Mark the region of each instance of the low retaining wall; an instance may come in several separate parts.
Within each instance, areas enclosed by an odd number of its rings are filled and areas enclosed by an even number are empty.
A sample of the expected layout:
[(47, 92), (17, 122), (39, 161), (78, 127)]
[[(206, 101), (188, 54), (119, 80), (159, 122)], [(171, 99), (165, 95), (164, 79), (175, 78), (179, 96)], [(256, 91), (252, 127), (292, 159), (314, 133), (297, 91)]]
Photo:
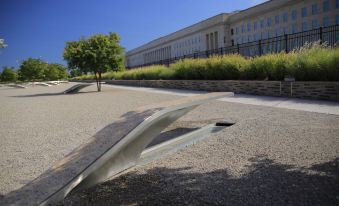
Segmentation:
[(271, 96), (291, 97), (313, 99), (317, 99), (339, 101), (339, 82), (291, 82), (269, 81), (239, 81), (227, 80), (219, 81), (197, 80), (106, 80), (106, 84), (122, 85), (142, 87), (167, 88), (176, 89), (201, 90), (204, 91), (221, 91), (232, 92), (242, 94), (247, 94)]

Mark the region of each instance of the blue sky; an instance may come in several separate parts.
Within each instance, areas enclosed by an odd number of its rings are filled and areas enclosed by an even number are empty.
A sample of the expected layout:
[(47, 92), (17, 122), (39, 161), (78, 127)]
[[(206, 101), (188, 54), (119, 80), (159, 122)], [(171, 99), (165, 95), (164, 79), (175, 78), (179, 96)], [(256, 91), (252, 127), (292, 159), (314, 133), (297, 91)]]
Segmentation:
[(87, 37), (93, 34), (100, 33), (106, 34), (111, 31), (116, 32), (121, 36), (121, 42), (122, 46), (129, 50), (139, 46), (161, 36), (165, 35), (205, 19), (223, 12), (230, 12), (247, 8), (262, 2), (262, 0), (158, 0), (1, 0), (0, 13), (0, 38), (4, 38), (8, 47), (0, 51), (0, 70), (5, 66), (12, 66), (18, 68), (21, 61), (30, 57), (36, 58), (40, 58), (48, 62), (53, 62), (66, 64), (62, 57), (65, 42), (78, 40), (81, 37)]

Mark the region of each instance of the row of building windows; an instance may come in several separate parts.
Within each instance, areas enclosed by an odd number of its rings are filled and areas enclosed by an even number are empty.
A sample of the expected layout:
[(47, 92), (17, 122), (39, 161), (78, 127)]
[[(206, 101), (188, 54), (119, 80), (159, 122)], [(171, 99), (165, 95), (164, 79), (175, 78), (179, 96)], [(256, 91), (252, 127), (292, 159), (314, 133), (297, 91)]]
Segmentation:
[[(256, 40), (270, 38), (283, 35), (286, 34), (291, 34), (303, 31), (307, 31), (311, 29), (317, 29), (319, 28), (321, 24), (320, 24), (318, 19), (315, 19), (310, 22), (302, 22), (300, 28), (300, 25), (296, 24), (292, 24), (291, 27), (287, 26), (280, 28), (282, 27), (277, 27), (274, 31), (268, 30), (270, 31), (264, 32), (256, 33), (252, 35), (243, 36), (236, 39), (236, 41), (232, 40), (232, 45), (239, 43), (239, 44), (254, 41), (258, 41)], [(339, 13), (336, 17), (335, 23), (331, 23), (329, 18), (330, 17), (326, 16), (323, 18), (322, 27), (327, 27), (333, 24), (339, 24)]]
[(206, 34), (206, 50), (213, 50), (219, 48), (218, 40), (219, 38), (218, 31), (213, 32), (209, 34)]
[(182, 42), (178, 42), (174, 44), (174, 48), (178, 49), (187, 47), (196, 45), (200, 43), (201, 41), (201, 37), (199, 36), (197, 36), (195, 37), (181, 41)]
[(194, 48), (187, 49), (180, 51), (175, 52), (175, 57), (187, 55), (196, 53), (197, 52), (201, 51), (201, 47), (199, 45), (198, 47), (194, 47)]
[[(265, 20), (263, 19), (259, 20), (259, 24), (258, 25), (258, 21), (256, 21), (252, 23), (242, 24), (241, 27), (236, 27), (235, 30), (235, 34), (243, 33), (247, 32), (251, 32), (252, 28), (255, 32), (259, 26), (261, 30), (265, 28), (265, 26), (270, 27), (273, 25), (273, 21), (272, 17), (268, 17), (265, 22)], [(288, 12), (283, 12), (282, 16), (278, 15), (274, 17), (274, 22), (276, 25), (282, 23), (280, 22), (287, 23), (289, 18)], [(329, 11), (330, 9), (330, 0), (324, 0), (323, 3), (323, 12), (325, 13)], [(314, 4), (312, 5), (311, 6), (311, 14), (316, 16), (319, 12), (318, 4)], [(296, 21), (298, 17), (298, 12), (296, 9), (291, 11), (291, 17), (292, 21)], [(308, 16), (308, 9), (307, 7), (303, 7), (302, 9), (301, 7), (301, 17), (304, 18)], [(338, 9), (339, 7), (339, 0), (336, 0), (336, 9)], [(231, 35), (234, 35), (234, 30), (232, 27), (231, 31)]]
[(168, 46), (166, 47), (154, 50), (150, 52), (145, 53), (144, 56), (144, 62), (147, 63), (155, 61), (159, 61), (165, 59), (167, 59), (171, 57), (171, 46)]
[[(274, 52), (278, 52), (288, 50), (290, 51), (296, 48), (298, 48), (305, 45), (306, 42), (314, 41), (318, 39), (317, 38), (311, 37), (307, 38), (300, 38), (292, 39), (288, 40), (287, 45), (287, 49), (286, 46), (286, 42), (281, 40), (270, 42), (266, 42), (259, 47), (258, 45), (249, 46), (247, 47), (239, 48), (239, 53), (244, 56), (252, 56)], [(339, 41), (339, 32), (334, 35), (324, 34), (323, 39), (323, 41), (333, 44)], [(261, 51), (259, 50), (261, 47)]]

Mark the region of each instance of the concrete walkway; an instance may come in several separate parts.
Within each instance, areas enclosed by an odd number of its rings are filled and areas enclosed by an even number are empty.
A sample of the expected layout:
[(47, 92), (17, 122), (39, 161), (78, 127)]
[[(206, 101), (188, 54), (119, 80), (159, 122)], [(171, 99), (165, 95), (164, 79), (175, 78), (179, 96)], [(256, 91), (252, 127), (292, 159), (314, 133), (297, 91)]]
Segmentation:
[[(293, 98), (276, 97), (260, 96), (253, 95), (235, 94), (235, 97), (229, 97), (220, 99), (220, 101), (253, 105), (273, 107), (312, 112), (322, 113), (326, 114), (339, 115), (339, 102), (326, 101), (320, 100), (309, 100)], [(205, 91), (196, 91), (188, 90), (168, 89), (156, 88), (136, 87), (128, 86), (108, 85), (104, 86), (137, 91), (157, 93), (173, 95), (184, 96), (191, 96), (199, 94), (208, 93)]]

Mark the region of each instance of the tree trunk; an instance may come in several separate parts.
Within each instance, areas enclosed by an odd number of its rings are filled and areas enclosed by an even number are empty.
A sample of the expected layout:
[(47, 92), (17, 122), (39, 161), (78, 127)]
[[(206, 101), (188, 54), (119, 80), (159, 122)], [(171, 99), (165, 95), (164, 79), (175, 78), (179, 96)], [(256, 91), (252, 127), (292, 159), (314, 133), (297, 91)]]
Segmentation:
[(95, 76), (97, 87), (98, 93), (100, 91), (99, 88), (99, 80), (96, 72), (95, 71)]
[(99, 76), (99, 80), (98, 91), (101, 92), (101, 72), (100, 70), (98, 74)]

